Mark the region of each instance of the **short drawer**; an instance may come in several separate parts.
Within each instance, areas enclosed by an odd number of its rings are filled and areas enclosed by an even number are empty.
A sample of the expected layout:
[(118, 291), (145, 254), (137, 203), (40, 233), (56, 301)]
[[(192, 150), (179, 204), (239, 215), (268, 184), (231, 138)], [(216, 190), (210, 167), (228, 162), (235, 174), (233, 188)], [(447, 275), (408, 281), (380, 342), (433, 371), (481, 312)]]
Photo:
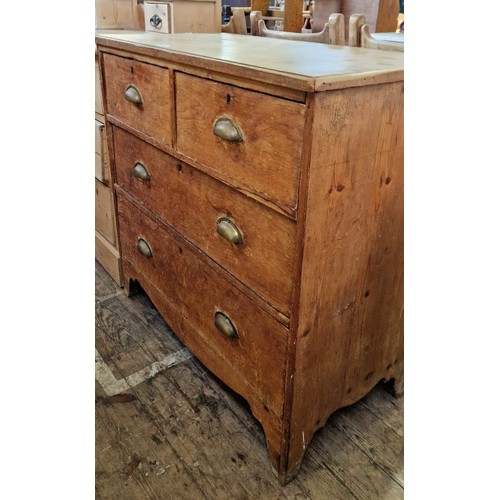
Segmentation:
[(104, 54), (104, 75), (108, 114), (123, 123), (165, 145), (172, 146), (172, 119), (171, 78), (167, 69), (153, 65), (109, 54)]
[(95, 112), (96, 112), (102, 115), (104, 114), (102, 96), (101, 87), (100, 74), (98, 61), (96, 56), (95, 65)]
[(95, 178), (95, 229), (113, 245), (116, 245), (116, 228), (112, 189)]
[(105, 125), (99, 121), (95, 119), (95, 177), (102, 182), (107, 183), (110, 178), (109, 157), (107, 149), (107, 143), (105, 129)]
[(293, 252), (295, 243), (296, 225), (294, 221), (255, 201), (198, 170), (178, 160), (117, 127), (113, 127), (113, 134), (117, 180), (120, 186), (201, 249), (232, 274), (281, 312), (289, 317), (292, 285)]
[(271, 202), (290, 214), (295, 215), (302, 155), (305, 118), (305, 105), (253, 91), (176, 72), (176, 106), (178, 151), (215, 176), (243, 191), (249, 192)]
[[(176, 314), (192, 325), (198, 334), (222, 360), (251, 385), (260, 400), (265, 401), (270, 410), (276, 415), (282, 415), (286, 347), (288, 330), (265, 312), (207, 263), (206, 257), (181, 238), (166, 230), (124, 198), (118, 196), (118, 207), (122, 258), (132, 264), (138, 274), (150, 282), (175, 308)], [(188, 338), (182, 338), (188, 347), (195, 343)]]

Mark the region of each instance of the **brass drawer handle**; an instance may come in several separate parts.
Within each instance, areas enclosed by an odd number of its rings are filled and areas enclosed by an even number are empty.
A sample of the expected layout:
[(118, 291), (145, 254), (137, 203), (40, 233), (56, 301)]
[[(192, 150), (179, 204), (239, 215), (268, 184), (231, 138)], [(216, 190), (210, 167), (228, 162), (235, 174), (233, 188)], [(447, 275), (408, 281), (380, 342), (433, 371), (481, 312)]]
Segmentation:
[(239, 337), (236, 328), (228, 316), (221, 312), (217, 311), (214, 316), (214, 324), (217, 329), (221, 333), (226, 337), (235, 339)]
[(143, 238), (139, 238), (138, 242), (137, 243), (137, 248), (140, 253), (144, 256), (150, 259), (153, 255), (152, 251), (149, 245)]
[(142, 163), (138, 162), (134, 165), (133, 172), (133, 176), (142, 181), (149, 181), (150, 179), (150, 175), (148, 171)]
[(216, 228), (219, 235), (231, 243), (237, 245), (243, 243), (243, 237), (241, 232), (234, 222), (226, 217), (222, 217), (217, 220)]
[(219, 118), (215, 123), (213, 129), (213, 133), (217, 136), (225, 140), (232, 142), (238, 142), (243, 141), (243, 136), (241, 131), (239, 127), (236, 123), (231, 120), (227, 118)]
[(126, 100), (136, 105), (141, 105), (143, 102), (142, 97), (138, 89), (133, 85), (129, 85), (126, 90), (124, 96), (125, 100)]

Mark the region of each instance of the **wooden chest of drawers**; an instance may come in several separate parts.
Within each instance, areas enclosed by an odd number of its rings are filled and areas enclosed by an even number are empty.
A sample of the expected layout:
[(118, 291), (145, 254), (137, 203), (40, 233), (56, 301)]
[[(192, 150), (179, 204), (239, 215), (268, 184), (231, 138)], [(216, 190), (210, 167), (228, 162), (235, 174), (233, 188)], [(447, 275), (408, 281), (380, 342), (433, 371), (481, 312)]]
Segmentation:
[(125, 284), (127, 291), (138, 281), (170, 326), (205, 366), (246, 399), (265, 432), (270, 461), (282, 484), (294, 477), (313, 434), (335, 410), (360, 400), (379, 380), (390, 381), (398, 393), (403, 387), (403, 54), (224, 34), (167, 34), (98, 32), (96, 38), (104, 80), (104, 99)]

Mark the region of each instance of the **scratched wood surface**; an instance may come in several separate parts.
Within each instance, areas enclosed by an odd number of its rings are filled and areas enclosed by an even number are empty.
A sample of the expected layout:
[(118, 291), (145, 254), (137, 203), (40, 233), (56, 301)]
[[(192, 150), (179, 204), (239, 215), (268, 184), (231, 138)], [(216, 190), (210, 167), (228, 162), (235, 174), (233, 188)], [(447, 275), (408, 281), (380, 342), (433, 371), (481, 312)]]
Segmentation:
[(284, 487), (280, 486), (270, 469), (263, 431), (245, 401), (217, 379), (194, 358), (167, 326), (144, 293), (128, 297), (96, 261), (96, 375), (95, 482), (96, 498), (109, 499), (293, 499), (403, 499), (403, 398), (395, 400), (382, 386), (377, 386), (360, 402), (336, 412), (315, 436), (307, 450), (298, 477)]

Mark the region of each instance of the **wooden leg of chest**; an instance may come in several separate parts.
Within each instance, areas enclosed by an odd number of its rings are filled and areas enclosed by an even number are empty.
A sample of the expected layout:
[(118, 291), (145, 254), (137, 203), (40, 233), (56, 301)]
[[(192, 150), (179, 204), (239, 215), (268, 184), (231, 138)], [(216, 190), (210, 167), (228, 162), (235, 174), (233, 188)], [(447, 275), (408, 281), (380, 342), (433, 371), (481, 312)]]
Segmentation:
[(391, 395), (396, 398), (401, 398), (404, 394), (404, 377), (402, 373), (389, 380), (386, 384), (386, 388)]
[(124, 289), (128, 298), (138, 294), (142, 292), (142, 289), (139, 283), (134, 277), (128, 276), (124, 276)]

